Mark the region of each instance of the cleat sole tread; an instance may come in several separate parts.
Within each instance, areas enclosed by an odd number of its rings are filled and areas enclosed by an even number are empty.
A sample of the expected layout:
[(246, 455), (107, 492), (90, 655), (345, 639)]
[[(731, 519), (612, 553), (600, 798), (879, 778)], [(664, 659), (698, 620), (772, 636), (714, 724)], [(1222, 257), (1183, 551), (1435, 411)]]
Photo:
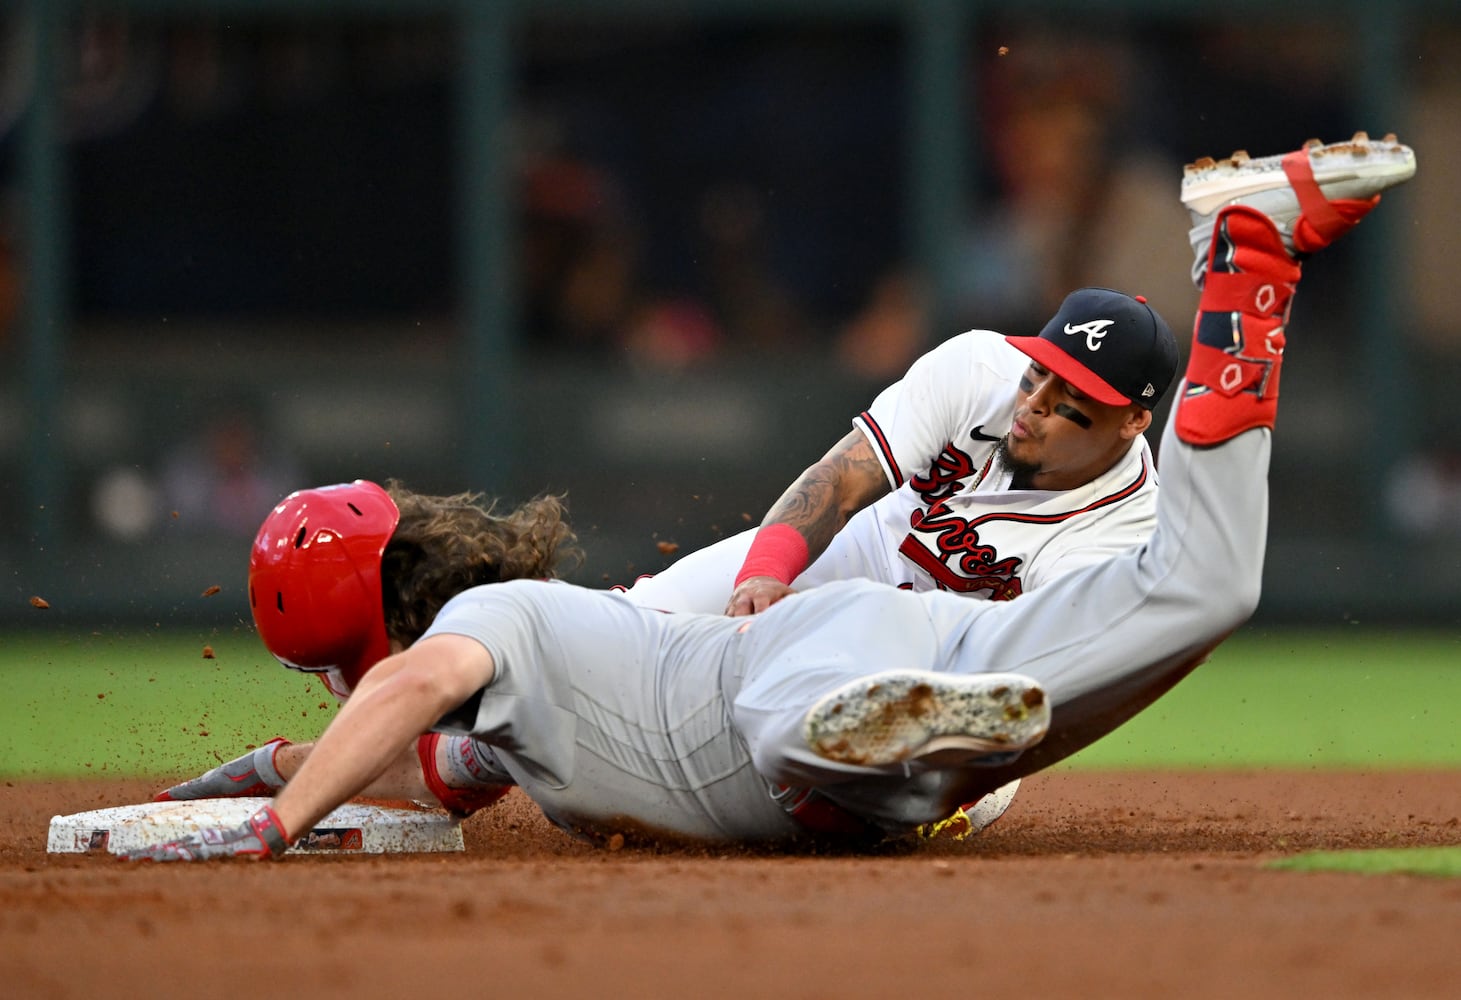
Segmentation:
[(863, 766), (879, 766), (917, 759), (953, 763), (965, 762), (983, 755), (1021, 750), (1041, 740), (1049, 726), (1050, 710), (1044, 692), (1033, 680), (1015, 674), (955, 675), (910, 670), (892, 671), (846, 685), (823, 698), (809, 710), (802, 729), (806, 743), (818, 756), (840, 763)]

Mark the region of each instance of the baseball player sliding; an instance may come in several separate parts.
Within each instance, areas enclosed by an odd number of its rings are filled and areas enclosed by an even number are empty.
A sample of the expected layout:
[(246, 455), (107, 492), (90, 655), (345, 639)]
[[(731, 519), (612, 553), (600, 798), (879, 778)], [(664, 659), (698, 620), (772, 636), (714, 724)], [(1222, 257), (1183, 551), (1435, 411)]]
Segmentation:
[[(1189, 166), (1181, 195), (1194, 219), (1195, 276), (1201, 292), (1189, 364), (1164, 436), (1156, 528), (1144, 545), (1070, 572), (1013, 601), (967, 601), (944, 589), (913, 592), (865, 581), (833, 582), (787, 598), (753, 619), (653, 613), (608, 594), (552, 581), (520, 580), (476, 587), (397, 535), (422, 532), (384, 491), (365, 482), (297, 494), (266, 519), (254, 551), (250, 582), (256, 622), (267, 647), (288, 665), (355, 676), (352, 696), (273, 803), (236, 828), (208, 830), (131, 855), (156, 860), (277, 855), (332, 808), (362, 791), (428, 731), (471, 736), (492, 755), (475, 766), (523, 789), (557, 824), (590, 837), (647, 830), (694, 840), (763, 842), (903, 835), (998, 787), (1048, 766), (1117, 728), (1197, 666), (1257, 605), (1266, 530), (1266, 479), (1288, 314), (1303, 259), (1341, 237), (1379, 202), (1379, 192), (1414, 175), (1415, 157), (1404, 145), (1357, 136), (1351, 141), (1263, 159), (1241, 156)], [(1015, 417), (1016, 438), (1042, 439), (1054, 422), (1081, 423), (1052, 410)], [(351, 517), (313, 517), (342, 497)], [(1078, 397), (1066, 405), (1091, 420)]]
[[(990, 331), (970, 331), (928, 353), (854, 421), (855, 429), (788, 489), (761, 527), (692, 554), (658, 576), (642, 578), (624, 596), (642, 607), (674, 611), (749, 613), (762, 610), (793, 591), (843, 579), (870, 579), (918, 591), (939, 589), (970, 597), (1006, 600), (1145, 541), (1155, 523), (1156, 474), (1144, 433), (1175, 374), (1179, 352), (1169, 327), (1144, 301), (1105, 288), (1072, 292), (1038, 337), (1005, 337)], [(412, 782), (413, 798), (431, 798), (466, 814), (502, 794), (497, 775), (476, 767), (487, 752), (462, 738), (431, 736), (418, 747), (422, 782)], [(163, 793), (165, 799), (268, 793), (282, 786), (311, 748), (276, 739), (258, 750)], [(996, 819), (1013, 799), (1014, 782), (977, 809), (961, 809), (925, 833), (947, 829), (966, 836)], [(327, 675), (325, 681), (343, 699), (352, 682)], [(540, 575), (507, 564), (498, 578)], [(394, 774), (414, 768), (409, 759)]]

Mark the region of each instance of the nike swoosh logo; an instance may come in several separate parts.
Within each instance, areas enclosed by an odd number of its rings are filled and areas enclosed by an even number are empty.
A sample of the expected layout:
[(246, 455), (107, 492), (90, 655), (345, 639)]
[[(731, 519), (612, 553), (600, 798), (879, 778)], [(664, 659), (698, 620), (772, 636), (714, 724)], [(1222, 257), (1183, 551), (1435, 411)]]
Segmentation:
[(979, 424), (970, 433), (972, 439), (980, 441), (997, 442), (1002, 440), (1002, 436), (994, 436), (984, 433), (984, 424)]

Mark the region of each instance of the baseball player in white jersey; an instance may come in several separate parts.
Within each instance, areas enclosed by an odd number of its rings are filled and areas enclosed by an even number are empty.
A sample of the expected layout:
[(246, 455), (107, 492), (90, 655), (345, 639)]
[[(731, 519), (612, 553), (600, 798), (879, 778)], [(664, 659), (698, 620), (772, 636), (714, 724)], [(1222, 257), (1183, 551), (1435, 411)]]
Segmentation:
[[(643, 606), (678, 611), (754, 613), (791, 593), (837, 580), (869, 579), (917, 591), (937, 589), (982, 599), (1007, 600), (1145, 541), (1155, 524), (1156, 471), (1144, 432), (1175, 374), (1179, 354), (1169, 326), (1142, 299), (1099, 287), (1072, 292), (1037, 337), (1006, 337), (991, 331), (969, 331), (926, 353), (854, 420), (855, 429), (787, 490), (760, 527), (691, 554), (660, 574), (639, 579), (625, 596)], [(969, 803), (924, 832), (968, 837), (1002, 815), (1019, 787), (1013, 782), (979, 804)]]
[(1176, 372), (1178, 352), (1171, 330), (1144, 300), (1107, 289), (1087, 288), (1071, 293), (1038, 337), (1006, 337), (990, 331), (970, 331), (945, 342), (920, 359), (853, 421), (856, 429), (792, 486), (761, 526), (689, 555), (658, 575), (642, 578), (624, 593), (641, 606), (677, 611), (752, 613), (792, 592), (835, 580), (864, 578), (919, 591), (936, 589), (1004, 601), (1143, 541), (1155, 524), (1156, 471), (1144, 432)]
[[(831, 583), (788, 598), (754, 619), (659, 614), (604, 593), (548, 581), (517, 581), (462, 589), (390, 547), (399, 514), (383, 491), (362, 483), (299, 494), (265, 520), (250, 569), (255, 618), (265, 645), (290, 666), (355, 671), (360, 682), (300, 770), (274, 800), (237, 828), (205, 830), (131, 855), (156, 861), (278, 855), (331, 809), (364, 789), (426, 730), (469, 734), (494, 754), (485, 766), (521, 787), (556, 823), (588, 836), (653, 834), (701, 841), (788, 842), (803, 838), (900, 836), (993, 788), (1047, 766), (1115, 729), (1196, 667), (1257, 605), (1266, 533), (1266, 479), (1287, 319), (1302, 260), (1344, 234), (1379, 202), (1378, 192), (1414, 175), (1414, 156), (1390, 137), (1378, 143), (1357, 135), (1353, 141), (1255, 161), (1245, 156), (1191, 166), (1183, 185), (1202, 292), (1187, 372), (1162, 443), (1164, 481), (1152, 538), (1137, 548), (1062, 576), (1016, 601), (969, 601), (939, 590), (912, 593), (864, 581)], [(356, 521), (313, 517), (313, 506), (343, 493)], [(299, 609), (338, 610), (312, 646)], [(416, 619), (442, 601), (428, 624)]]

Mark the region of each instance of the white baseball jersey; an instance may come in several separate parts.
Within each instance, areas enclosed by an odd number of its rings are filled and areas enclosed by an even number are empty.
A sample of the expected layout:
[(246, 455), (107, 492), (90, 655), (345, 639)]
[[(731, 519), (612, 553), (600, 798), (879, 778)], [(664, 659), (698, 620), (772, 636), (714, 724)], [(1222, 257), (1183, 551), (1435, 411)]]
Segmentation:
[[(888, 386), (854, 422), (874, 448), (893, 491), (853, 517), (819, 558), (791, 584), (798, 591), (840, 579), (869, 579), (917, 591), (943, 590), (986, 599), (1009, 599), (1145, 541), (1154, 526), (1157, 479), (1152, 453), (1144, 437), (1138, 436), (1120, 462), (1091, 482), (1070, 491), (1011, 490), (1012, 473), (998, 462), (995, 445), (1010, 430), (1018, 381), (1031, 362), (996, 332), (978, 330), (956, 336), (919, 358), (900, 381)], [(640, 580), (624, 594), (637, 605), (671, 611), (722, 612), (754, 534), (754, 529), (687, 556), (662, 573)]]

